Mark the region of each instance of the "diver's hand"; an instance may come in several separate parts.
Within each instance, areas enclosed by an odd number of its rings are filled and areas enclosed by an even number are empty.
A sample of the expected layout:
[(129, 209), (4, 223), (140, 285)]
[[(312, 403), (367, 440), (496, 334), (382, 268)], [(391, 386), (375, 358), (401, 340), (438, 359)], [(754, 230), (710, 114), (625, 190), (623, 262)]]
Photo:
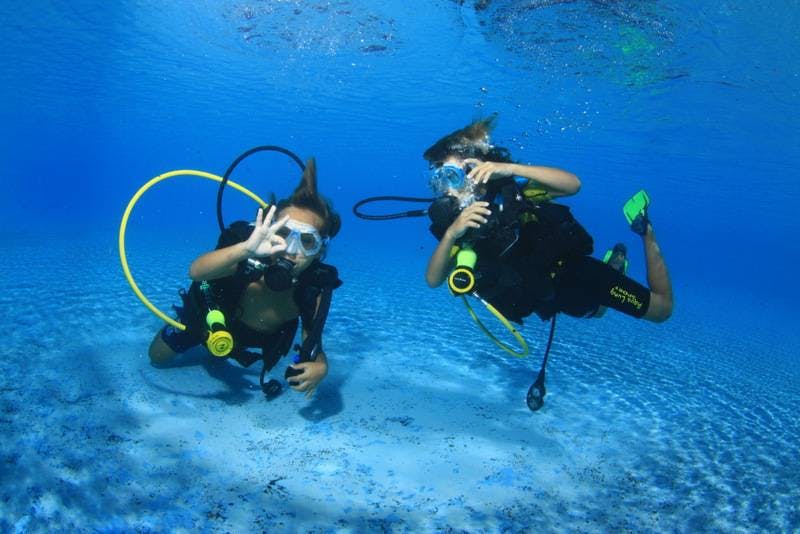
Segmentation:
[(307, 400), (312, 397), (318, 385), (324, 378), (327, 375), (328, 369), (327, 363), (321, 357), (315, 361), (305, 362), (294, 364), (289, 367), (302, 372), (289, 378), (289, 383), (292, 389), (299, 392), (305, 392)]
[(467, 177), (477, 184), (487, 183), (491, 180), (512, 176), (514, 171), (511, 163), (493, 162), (489, 161), (485, 162), (474, 158), (468, 158), (463, 161), (468, 165), (474, 165), (474, 168), (468, 173)]
[(461, 237), (471, 228), (479, 228), (482, 224), (486, 223), (491, 212), (488, 208), (489, 203), (484, 201), (477, 201), (462, 210), (460, 214), (447, 230), (447, 233), (453, 241)]
[(253, 231), (248, 239), (246, 240), (244, 245), (247, 252), (250, 257), (263, 257), (272, 255), (285, 250), (287, 246), (285, 240), (281, 237), (275, 234), (277, 230), (284, 226), (288, 219), (288, 215), (273, 224), (272, 223), (276, 208), (272, 205), (264, 218), (263, 209), (259, 208)]

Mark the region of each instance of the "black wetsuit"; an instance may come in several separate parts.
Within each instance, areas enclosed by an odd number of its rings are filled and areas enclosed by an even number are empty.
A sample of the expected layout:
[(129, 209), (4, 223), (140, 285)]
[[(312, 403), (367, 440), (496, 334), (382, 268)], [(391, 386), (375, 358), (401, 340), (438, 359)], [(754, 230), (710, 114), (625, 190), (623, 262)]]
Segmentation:
[[(508, 319), (519, 323), (533, 312), (545, 320), (559, 312), (578, 317), (588, 317), (596, 313), (600, 306), (610, 307), (637, 318), (646, 314), (650, 299), (649, 289), (606, 264), (590, 256), (593, 249), (592, 238), (574, 218), (566, 206), (548, 202), (534, 205), (527, 200), (525, 204), (523, 220), (514, 225), (519, 239), (507, 251), (503, 252), (509, 239), (507, 235), (496, 236), (489, 232), (482, 238), (471, 240), (477, 257), (475, 268), (477, 294), (488, 301)], [(452, 220), (433, 221), (430, 230), (439, 241)], [(495, 203), (492, 207), (493, 213), (498, 208)]]

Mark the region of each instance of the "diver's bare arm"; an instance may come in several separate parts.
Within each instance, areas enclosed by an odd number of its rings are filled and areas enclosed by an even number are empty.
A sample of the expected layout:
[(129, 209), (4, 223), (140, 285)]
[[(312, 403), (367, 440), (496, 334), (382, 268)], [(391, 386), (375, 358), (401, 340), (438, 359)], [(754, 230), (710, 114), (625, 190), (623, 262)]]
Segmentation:
[(202, 255), (195, 260), (190, 266), (189, 275), (192, 280), (212, 280), (232, 275), (236, 272), (237, 264), (251, 257), (251, 253), (246, 248), (245, 242), (241, 242), (233, 245), (212, 251)]
[(448, 230), (438, 245), (429, 261), (426, 272), (426, 281), (430, 288), (435, 288), (442, 284), (452, 263), (451, 256), (451, 250), (455, 243), (455, 239), (449, 230)]
[(277, 208), (273, 205), (265, 215), (263, 209), (259, 209), (251, 233), (245, 241), (204, 254), (195, 260), (190, 267), (189, 275), (192, 280), (211, 280), (235, 274), (237, 263), (253, 257), (266, 257), (286, 249), (286, 244), (283, 238), (275, 234), (286, 222), (289, 216), (284, 217), (276, 223), (272, 223)]
[(462, 210), (456, 219), (446, 231), (430, 260), (426, 272), (426, 280), (429, 286), (433, 288), (438, 287), (445, 279), (452, 262), (450, 253), (457, 240), (463, 236), (470, 228), (475, 229), (486, 223), (491, 212), (488, 201), (477, 201)]
[(516, 176), (522, 177), (534, 182), (547, 190), (554, 197), (575, 195), (580, 189), (581, 183), (578, 177), (572, 173), (558, 168), (511, 163), (511, 173)]
[(664, 322), (671, 316), (673, 308), (673, 296), (671, 283), (667, 268), (654, 234), (652, 227), (648, 225), (647, 231), (643, 237), (643, 242), (645, 250), (647, 277), (650, 292), (650, 303), (644, 318), (654, 322)]

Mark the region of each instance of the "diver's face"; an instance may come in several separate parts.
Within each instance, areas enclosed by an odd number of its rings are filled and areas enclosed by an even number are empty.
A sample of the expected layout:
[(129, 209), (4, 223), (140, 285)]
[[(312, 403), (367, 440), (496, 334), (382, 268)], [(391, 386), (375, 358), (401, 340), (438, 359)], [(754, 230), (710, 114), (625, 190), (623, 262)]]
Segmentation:
[[(288, 236), (290, 232), (296, 234), (288, 239), (299, 239), (297, 246), (291, 247), (286, 251), (279, 253), (280, 256), (285, 257), (295, 263), (293, 274), (298, 275), (304, 271), (313, 261), (319, 257), (324, 248), (324, 244), (314, 242), (321, 239), (321, 232), (324, 225), (323, 219), (313, 211), (293, 206), (289, 206), (276, 215), (275, 219), (279, 220), (287, 215), (289, 219), (283, 231), (279, 230), (278, 234), (284, 233)], [(316, 231), (316, 235), (311, 231), (312, 227)], [(308, 250), (314, 251), (312, 254)]]
[(438, 189), (442, 194), (452, 196), (463, 201), (476, 194), (482, 194), (482, 187), (477, 188), (469, 175), (469, 173), (475, 165), (469, 164), (461, 156), (452, 155), (439, 162), (438, 162), (433, 173), (440, 173), (444, 176), (449, 176), (449, 178), (441, 179), (436, 182), (441, 185)]

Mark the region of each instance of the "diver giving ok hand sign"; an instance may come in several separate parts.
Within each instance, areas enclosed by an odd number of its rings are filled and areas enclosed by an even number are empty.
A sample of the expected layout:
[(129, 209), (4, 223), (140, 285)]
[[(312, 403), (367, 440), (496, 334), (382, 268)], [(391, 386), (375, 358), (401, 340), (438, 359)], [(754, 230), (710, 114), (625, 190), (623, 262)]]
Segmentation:
[(287, 246), (286, 241), (280, 236), (276, 232), (284, 226), (289, 218), (288, 214), (275, 223), (271, 224), (275, 214), (276, 209), (275, 205), (272, 205), (264, 218), (263, 209), (259, 207), (253, 231), (249, 238), (245, 241), (245, 248), (251, 256), (261, 257), (270, 256), (279, 252), (286, 250)]

